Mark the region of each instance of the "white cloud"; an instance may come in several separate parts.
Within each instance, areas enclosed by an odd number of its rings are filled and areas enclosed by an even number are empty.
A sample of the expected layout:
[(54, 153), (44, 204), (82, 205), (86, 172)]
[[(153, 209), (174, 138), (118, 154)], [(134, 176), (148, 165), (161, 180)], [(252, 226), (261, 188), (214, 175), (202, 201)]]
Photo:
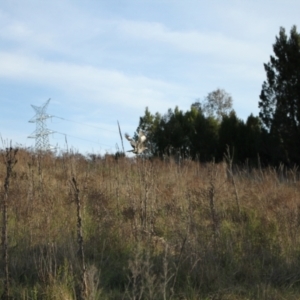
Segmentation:
[(198, 30), (182, 31), (171, 30), (162, 24), (154, 22), (142, 22), (122, 20), (118, 24), (118, 30), (127, 37), (150, 42), (154, 42), (168, 45), (179, 51), (198, 55), (205, 54), (212, 55), (216, 57), (226, 58), (232, 60), (240, 59), (241, 60), (257, 60), (257, 57), (261, 57), (263, 53), (258, 45), (257, 45), (216, 32), (212, 31), (200, 31)]
[[(24, 117), (25, 122), (33, 116), (29, 103), (38, 104), (52, 97), (50, 110), (56, 110), (60, 116), (105, 128), (117, 129), (116, 120), (120, 121), (123, 130), (131, 133), (135, 130), (140, 117), (147, 105), (152, 113), (158, 112), (163, 113), (177, 105), (185, 111), (197, 97), (203, 97), (219, 86), (232, 94), (237, 108), (237, 114), (246, 116), (257, 107), (259, 89), (265, 77), (262, 63), (267, 62), (272, 51), (272, 45), (281, 25), (288, 30), (297, 17), (299, 5), (294, 1), (276, 1), (271, 5), (263, 1), (238, 1), (234, 0), (206, 2), (196, 1), (166, 1), (158, 0), (137, 2), (129, 0), (124, 4), (117, 4), (113, 1), (90, 1), (54, 0), (50, 2), (31, 0), (24, 2), (20, 0), (1, 1), (0, 8), (0, 86), (2, 90), (2, 100), (9, 112), (13, 112), (18, 102), (22, 101), (23, 107), (28, 104), (29, 108)], [(71, 135), (87, 136), (90, 140), (94, 136), (105, 144), (115, 145), (116, 138), (107, 132), (91, 128), (90, 130), (74, 125), (61, 127)], [(24, 129), (23, 137), (28, 135), (35, 127), (25, 128), (18, 116), (12, 116), (16, 119), (15, 126)], [(8, 122), (2, 109), (0, 116), (3, 121), (2, 130)], [(14, 135), (19, 139), (20, 135), (13, 132), (5, 131)]]
[(101, 101), (101, 105), (108, 104), (117, 104), (132, 109), (132, 108), (139, 109), (143, 108), (149, 104), (156, 106), (158, 110), (171, 104), (167, 97), (181, 92), (180, 88), (171, 84), (162, 81), (149, 78), (145, 76), (130, 76), (115, 70), (106, 70), (83, 64), (77, 64), (62, 62), (54, 62), (26, 56), (15, 53), (0, 52), (0, 62), (1, 66), (0, 73), (0, 77), (7, 79), (23, 82), (33, 83), (40, 86), (49, 86), (63, 91), (71, 96), (80, 95), (84, 103), (93, 103)]

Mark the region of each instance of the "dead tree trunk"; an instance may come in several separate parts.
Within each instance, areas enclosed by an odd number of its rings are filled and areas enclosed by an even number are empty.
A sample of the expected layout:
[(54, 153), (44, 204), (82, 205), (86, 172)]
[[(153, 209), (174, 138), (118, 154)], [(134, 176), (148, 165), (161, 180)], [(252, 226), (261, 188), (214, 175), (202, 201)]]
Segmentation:
[(9, 286), (9, 262), (8, 239), (8, 199), (9, 201), (8, 195), (10, 182), (10, 178), (12, 174), (13, 167), (17, 162), (16, 156), (18, 149), (14, 149), (11, 147), (6, 148), (6, 152), (3, 156), (6, 167), (6, 177), (4, 183), (4, 195), (2, 203), (3, 222), (2, 229), (2, 244), (3, 250), (4, 272), (4, 289), (1, 298), (5, 300), (9, 299), (9, 293), (10, 295)]
[(79, 258), (80, 262), (81, 274), (80, 278), (81, 282), (81, 289), (79, 299), (83, 300), (87, 299), (87, 284), (85, 259), (84, 255), (83, 238), (82, 224), (81, 207), (81, 201), (79, 195), (80, 192), (75, 178), (73, 176), (72, 181), (72, 186), (75, 194), (75, 198), (77, 209), (77, 239), (79, 248), (78, 253)]

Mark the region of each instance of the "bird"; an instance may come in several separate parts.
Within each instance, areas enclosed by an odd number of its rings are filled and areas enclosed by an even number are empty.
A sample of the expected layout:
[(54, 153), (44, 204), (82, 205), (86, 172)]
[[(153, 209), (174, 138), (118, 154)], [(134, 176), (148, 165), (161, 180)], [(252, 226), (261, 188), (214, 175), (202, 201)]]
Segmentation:
[(125, 136), (126, 138), (130, 143), (133, 148), (133, 150), (126, 151), (128, 152), (132, 152), (136, 154), (140, 154), (146, 150), (148, 148), (144, 146), (144, 144), (147, 138), (142, 130), (139, 131), (138, 140), (136, 141), (132, 138), (126, 133)]

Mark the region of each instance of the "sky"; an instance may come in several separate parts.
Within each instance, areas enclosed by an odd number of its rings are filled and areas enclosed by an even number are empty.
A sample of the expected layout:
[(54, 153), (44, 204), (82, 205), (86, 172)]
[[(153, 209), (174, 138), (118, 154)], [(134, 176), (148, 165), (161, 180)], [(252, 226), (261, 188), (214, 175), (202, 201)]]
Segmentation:
[[(50, 117), (45, 121), (46, 128), (54, 133), (49, 134), (50, 145), (63, 151), (70, 149), (83, 154), (93, 153), (97, 154), (114, 153), (121, 148), (118, 126), (119, 122), (122, 133), (134, 134), (147, 106), (151, 113), (165, 114), (169, 108), (178, 107), (185, 112), (198, 99), (202, 100), (211, 92), (219, 88), (224, 90), (232, 96), (234, 109), (239, 117), (245, 121), (250, 114), (259, 115), (258, 104), (260, 91), (266, 76), (263, 64), (268, 62), (273, 52), (273, 45), (281, 27), (285, 28), (288, 34), (291, 28), (299, 22), (300, 0), (290, 0), (151, 0), (0, 0), (0, 139), (0, 148), (10, 144), (23, 147), (35, 147), (35, 139), (27, 136), (35, 136), (36, 124), (28, 121), (35, 119), (36, 112), (31, 105), (41, 107), (51, 98), (46, 111)], [(129, 142), (124, 140), (125, 150), (130, 150)]]

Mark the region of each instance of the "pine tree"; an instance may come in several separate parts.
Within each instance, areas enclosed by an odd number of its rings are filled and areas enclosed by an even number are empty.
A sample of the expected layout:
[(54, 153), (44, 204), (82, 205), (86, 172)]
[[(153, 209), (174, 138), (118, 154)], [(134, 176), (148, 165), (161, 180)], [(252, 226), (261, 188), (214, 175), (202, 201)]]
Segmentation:
[(283, 160), (288, 163), (300, 163), (300, 36), (297, 32), (296, 26), (293, 26), (288, 37), (284, 28), (280, 28), (280, 31), (273, 48), (275, 55), (270, 57), (270, 61), (264, 65), (267, 77), (267, 79), (263, 84), (259, 103), (260, 113), (260, 117), (265, 127), (269, 132), (273, 139), (277, 140), (278, 150), (278, 160)]

